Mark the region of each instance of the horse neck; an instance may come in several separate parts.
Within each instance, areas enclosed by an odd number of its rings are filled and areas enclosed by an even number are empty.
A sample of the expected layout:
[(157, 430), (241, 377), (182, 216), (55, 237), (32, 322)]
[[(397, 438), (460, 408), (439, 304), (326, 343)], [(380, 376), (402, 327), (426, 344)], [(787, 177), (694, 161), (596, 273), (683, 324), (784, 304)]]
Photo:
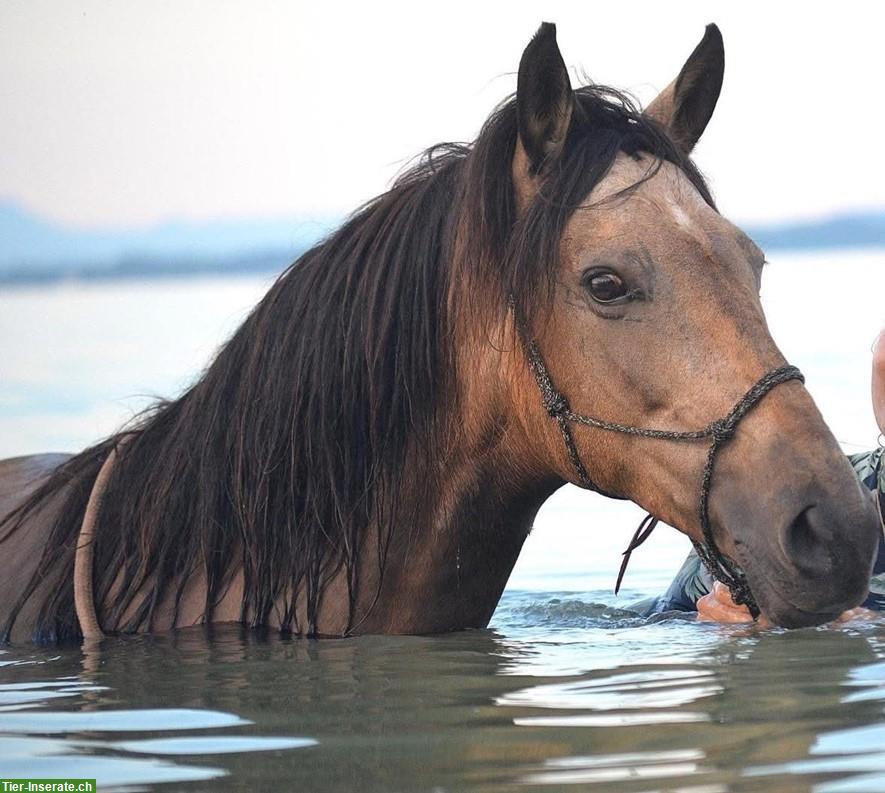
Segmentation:
[[(339, 567), (322, 583), (316, 625), (319, 634), (366, 633), (427, 633), (486, 626), (492, 615), (541, 503), (562, 483), (534, 455), (530, 439), (540, 428), (524, 417), (538, 408), (538, 394), (510, 328), (508, 343), (496, 342), (479, 323), (470, 323), (471, 334), (455, 332), (453, 375), (449, 384), (456, 397), (438, 397), (447, 406), (430, 438), (416, 438), (408, 450), (398, 481), (384, 483), (396, 503), (359, 537), (355, 570)], [(211, 615), (214, 621), (242, 619), (243, 573), (239, 570)], [(191, 624), (201, 618), (206, 582), (196, 575), (185, 595), (177, 625)], [(306, 598), (302, 590), (295, 605), (297, 631), (307, 626)], [(271, 627), (288, 606), (282, 598), (271, 617)], [(511, 392), (524, 395), (525, 405), (514, 404)], [(155, 627), (167, 627), (162, 615)]]
[(400, 488), (403, 497), (399, 512), (407, 521), (395, 528), (388, 555), (383, 584), (372, 615), (364, 619), (371, 631), (400, 632), (434, 632), (487, 626), (540, 506), (563, 481), (535, 461), (524, 427), (504, 392), (516, 376), (511, 370), (525, 365), (513, 343), (499, 345), (483, 331), (457, 337), (457, 408), (445, 423), (448, 429), (437, 460), (417, 460), (404, 468), (408, 473)]
[[(358, 587), (352, 614), (349, 605), (347, 571), (341, 569), (326, 582), (317, 621), (318, 634), (336, 636), (346, 633), (436, 633), (487, 626), (541, 505), (562, 482), (554, 477), (540, 477), (528, 470), (507, 420), (485, 421), (481, 432), (470, 432), (468, 416), (452, 416), (452, 423), (460, 425), (436, 460), (421, 459), (416, 448), (400, 482), (395, 525), (369, 525), (362, 540), (358, 564)], [(213, 617), (218, 620), (238, 619), (243, 581), (238, 575)], [(305, 604), (302, 599), (296, 608), (301, 625), (306, 624)], [(192, 614), (178, 624), (191, 624)]]
[(540, 506), (560, 483), (526, 476), (512, 463), (504, 426), (494, 426), (479, 446), (462, 445), (459, 449), (449, 449), (438, 482), (403, 482), (403, 493), (435, 492), (429, 502), (403, 505), (402, 514), (414, 516), (407, 525), (398, 526), (390, 543), (381, 590), (377, 601), (363, 620), (357, 614), (356, 631), (398, 633), (435, 632), (486, 627), (495, 609)]

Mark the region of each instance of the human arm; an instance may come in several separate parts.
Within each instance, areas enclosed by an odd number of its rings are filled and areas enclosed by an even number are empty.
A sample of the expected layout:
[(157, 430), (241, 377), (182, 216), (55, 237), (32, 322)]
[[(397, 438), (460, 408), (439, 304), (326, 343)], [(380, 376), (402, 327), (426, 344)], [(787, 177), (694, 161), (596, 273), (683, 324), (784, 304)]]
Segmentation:
[(871, 388), (874, 413), (880, 432), (885, 433), (885, 330), (883, 328), (873, 346), (873, 360), (872, 367)]

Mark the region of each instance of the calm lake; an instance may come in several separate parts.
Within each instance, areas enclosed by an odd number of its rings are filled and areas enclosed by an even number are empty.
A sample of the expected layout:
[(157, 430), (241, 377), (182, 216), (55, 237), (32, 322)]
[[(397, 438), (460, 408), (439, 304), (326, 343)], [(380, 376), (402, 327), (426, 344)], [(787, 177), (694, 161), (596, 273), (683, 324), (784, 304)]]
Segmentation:
[[(318, 642), (257, 635), (229, 627), (208, 633), (198, 627), (163, 636), (114, 638), (88, 649), (20, 646), (0, 649), (0, 777), (95, 777), (101, 790), (502, 791), (521, 789), (710, 793), (737, 791), (885, 791), (885, 623), (860, 623), (791, 632), (698, 624), (689, 618), (644, 621), (625, 610), (634, 599), (663, 590), (689, 548), (676, 531), (662, 526), (635, 556), (619, 598), (611, 593), (622, 550), (642, 514), (638, 508), (566, 487), (544, 505), (489, 630), (434, 637), (376, 637)], [(42, 451), (74, 451), (115, 429), (156, 396), (174, 395), (192, 380), (266, 289), (270, 279), (232, 276), (158, 281), (129, 281), (12, 288), (0, 291), (0, 458)], [(885, 320), (885, 250), (772, 256), (763, 281), (763, 299), (773, 334), (788, 360), (803, 369), (809, 389), (846, 452), (872, 448), (878, 437), (869, 400), (869, 347)]]

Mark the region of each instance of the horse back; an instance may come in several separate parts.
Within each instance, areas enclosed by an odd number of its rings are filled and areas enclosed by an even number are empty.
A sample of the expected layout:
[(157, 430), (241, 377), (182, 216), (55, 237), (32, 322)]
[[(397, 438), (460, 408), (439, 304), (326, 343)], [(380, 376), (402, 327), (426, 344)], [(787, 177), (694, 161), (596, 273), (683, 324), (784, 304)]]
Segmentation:
[[(0, 527), (0, 626), (5, 624), (11, 610), (27, 583), (36, 571), (54, 523), (53, 519), (64, 498), (64, 493), (60, 492), (37, 509), (10, 535), (10, 525)], [(0, 521), (25, 501), (49, 476), (56, 468), (71, 457), (66, 454), (42, 454), (0, 460)], [(11, 639), (15, 641), (29, 638), (36, 615), (37, 598), (31, 597), (19, 614)]]

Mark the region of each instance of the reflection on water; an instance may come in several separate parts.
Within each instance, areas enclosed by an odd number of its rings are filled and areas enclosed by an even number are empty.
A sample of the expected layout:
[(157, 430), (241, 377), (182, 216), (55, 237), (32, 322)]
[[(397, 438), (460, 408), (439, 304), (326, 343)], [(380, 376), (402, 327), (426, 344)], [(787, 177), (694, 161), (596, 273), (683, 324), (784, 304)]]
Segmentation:
[[(0, 776), (94, 776), (109, 789), (143, 789), (164, 781), (188, 789), (281, 789), (331, 791), (574, 789), (576, 785), (607, 791), (882, 790), (885, 777), (885, 665), (881, 628), (875, 624), (787, 632), (700, 625), (679, 618), (648, 623), (614, 609), (606, 593), (562, 594), (507, 592), (491, 629), (436, 637), (378, 637), (316, 642), (261, 636), (232, 627), (184, 630), (167, 636), (114, 638), (85, 649), (10, 648), (0, 655)], [(564, 612), (560, 631), (535, 621), (540, 612), (556, 623), (557, 607)]]
[[(521, 781), (525, 784), (539, 784), (543, 785), (589, 783), (612, 783), (620, 781), (654, 780), (664, 780), (669, 777), (681, 777), (709, 773), (709, 769), (699, 762), (706, 758), (700, 750), (688, 749), (654, 752), (560, 758), (550, 760), (545, 765), (549, 770), (526, 775)], [(727, 789), (719, 786), (704, 786), (704, 790)], [(696, 786), (680, 789), (698, 791)]]

